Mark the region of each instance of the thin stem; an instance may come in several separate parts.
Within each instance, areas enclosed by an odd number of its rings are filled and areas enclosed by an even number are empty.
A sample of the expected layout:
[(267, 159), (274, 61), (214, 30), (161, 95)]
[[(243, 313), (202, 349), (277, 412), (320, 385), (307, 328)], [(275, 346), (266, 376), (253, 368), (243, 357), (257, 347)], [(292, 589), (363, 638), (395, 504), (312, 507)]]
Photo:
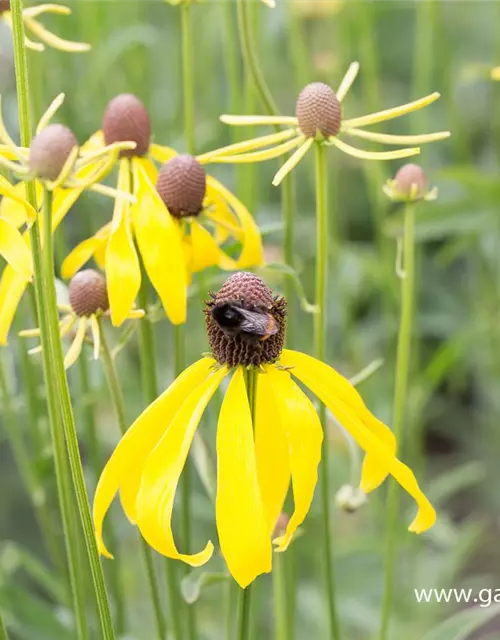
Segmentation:
[[(50, 309), (51, 301), (44, 272), (48, 254), (51, 261), (50, 243), (46, 246), (42, 262), (41, 244), (39, 224), (35, 223), (30, 230), (30, 237), (34, 268), (34, 280), (36, 300), (41, 330), (41, 340), (43, 348), (43, 365), (49, 417), (54, 454), (58, 491), (70, 571), (70, 579), (74, 605), (78, 638), (84, 640), (88, 637), (84, 598), (85, 576), (81, 574), (78, 559), (78, 538), (72, 515), (73, 494), (66, 469), (66, 459), (64, 449), (64, 440), (59, 410), (56, 385), (53, 383), (57, 373), (53, 364), (54, 341), (51, 336)], [(22, 0), (12, 0), (11, 9), (18, 104), (21, 144), (26, 147), (30, 145), (32, 131), (30, 117), (28, 75), (22, 15), (23, 5)], [(58, 321), (53, 277), (52, 279), (53, 301), (52, 314), (54, 318), (62, 365), (62, 352), (58, 332)], [(32, 206), (37, 207), (34, 183), (28, 181), (26, 191), (27, 198)], [(97, 550), (89, 511), (90, 534), (94, 543), (97, 559)], [(46, 214), (48, 218), (49, 235), (51, 239), (51, 207)], [(105, 640), (113, 640), (114, 635), (111, 629), (111, 634), (104, 634)], [(49, 269), (53, 272), (53, 263)], [(82, 473), (82, 485), (85, 492)]]
[[(314, 333), (315, 355), (321, 361), (325, 360), (326, 327), (327, 282), (328, 268), (328, 214), (326, 160), (325, 148), (321, 143), (316, 143), (316, 199), (317, 221), (316, 260), (316, 303), (318, 310), (314, 318)], [(338, 618), (336, 608), (336, 603), (331, 524), (330, 509), (331, 501), (329, 475), (329, 448), (328, 437), (324, 437), (322, 451), (322, 463), (320, 467), (320, 477), (322, 500), (322, 514), (326, 592), (329, 621), (329, 637), (335, 640), (340, 637)], [(320, 405), (319, 410), (320, 419), (326, 432), (326, 411), (324, 405)]]
[[(401, 291), (402, 301), (397, 350), (396, 374), (393, 413), (393, 424), (394, 434), (400, 446), (407, 404), (413, 320), (415, 260), (414, 231), (414, 204), (407, 204), (405, 211), (404, 252), (404, 277), (401, 281)], [(388, 635), (394, 590), (395, 566), (397, 547), (398, 486), (395, 482), (391, 481), (388, 492), (386, 518), (386, 527), (387, 533), (385, 567), (385, 589), (382, 612), (379, 640), (386, 640)]]
[(278, 115), (278, 110), (271, 93), (267, 85), (258, 61), (250, 25), (249, 10), (249, 0), (237, 0), (238, 25), (241, 47), (246, 67), (250, 72), (258, 94), (264, 108), (267, 113), (273, 115)]
[[(147, 315), (139, 321), (139, 345), (143, 391), (146, 403), (151, 403), (157, 398), (156, 353), (155, 349), (153, 327)], [(176, 575), (176, 568), (171, 560), (166, 559), (164, 565), (168, 591), (173, 635), (176, 640), (183, 640), (183, 633), (180, 595)], [(141, 289), (139, 293), (139, 306), (147, 312), (149, 300), (147, 279), (143, 268), (143, 277)], [(151, 585), (155, 579), (153, 559), (149, 550), (144, 555)]]
[[(105, 373), (111, 400), (115, 413), (120, 432), (123, 436), (127, 429), (127, 422), (123, 395), (112, 353), (107, 340), (102, 322), (100, 322), (101, 350), (101, 357)], [(151, 551), (144, 540), (141, 537), (140, 542), (147, 575), (154, 610), (157, 633), (159, 640), (165, 639), (167, 631), (162, 609), (159, 587), (155, 572), (153, 559)]]
[(184, 127), (186, 139), (186, 144), (188, 153), (195, 154), (195, 147), (194, 92), (194, 87), (193, 68), (192, 53), (193, 39), (191, 13), (191, 2), (187, 0), (182, 3), (180, 8), (181, 14), (182, 50), (182, 70), (184, 101)]
[(3, 618), (0, 613), (0, 640), (9, 640), (9, 637), (4, 623)]
[(286, 568), (286, 559), (284, 554), (275, 554), (273, 572), (272, 570), (274, 601), (274, 621), (275, 625), (274, 640), (290, 640), (292, 637), (289, 626), (290, 620), (287, 608), (287, 591)]
[[(295, 234), (294, 215), (294, 181), (292, 172), (282, 184), (282, 214), (284, 226), (284, 263), (294, 269), (295, 263), (295, 245), (294, 238)], [(288, 303), (287, 336), (287, 342), (293, 345), (294, 318), (294, 314), (296, 290), (295, 286), (291, 278), (287, 278), (285, 284), (285, 296)]]
[[(71, 475), (88, 556), (92, 574), (102, 632), (105, 639), (114, 640), (114, 633), (102, 567), (98, 552), (80, 455), (72, 404), (64, 364), (64, 358), (60, 336), (55, 285), (52, 238), (52, 194), (47, 188), (44, 192), (43, 221), (43, 241), (42, 264), (43, 283), (45, 298), (45, 309), (50, 348), (51, 385), (58, 389), (58, 409), (61, 413), (61, 419)], [(85, 581), (81, 577), (78, 581), (78, 589), (85, 589)], [(68, 542), (78, 545), (78, 537), (74, 541), (70, 533)], [(61, 463), (66, 464), (66, 457), (60, 451)]]

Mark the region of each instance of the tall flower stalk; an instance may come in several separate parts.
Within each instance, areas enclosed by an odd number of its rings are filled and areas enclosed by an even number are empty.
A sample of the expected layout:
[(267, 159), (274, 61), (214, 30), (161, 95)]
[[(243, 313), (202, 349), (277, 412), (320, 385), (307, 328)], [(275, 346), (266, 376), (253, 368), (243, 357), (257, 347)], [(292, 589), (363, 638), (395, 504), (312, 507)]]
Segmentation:
[[(43, 256), (39, 222), (35, 222), (30, 229), (30, 238), (34, 267), (34, 283), (43, 347), (43, 362), (52, 439), (53, 443), (59, 494), (72, 580), (72, 587), (77, 623), (78, 638), (87, 638), (87, 619), (85, 615), (83, 597), (84, 579), (76, 555), (78, 540), (75, 529), (71, 525), (71, 516), (73, 493), (67, 476), (63, 471), (67, 461), (64, 450), (64, 438), (66, 442), (68, 458), (86, 545), (93, 576), (93, 583), (99, 611), (102, 635), (105, 640), (114, 640), (114, 634), (101, 564), (98, 555), (80, 458), (70, 396), (65, 373), (59, 336), (52, 254), (51, 194), (47, 194), (44, 201), (44, 237)], [(22, 0), (12, 0), (11, 4), (16, 75), (21, 141), (22, 146), (29, 147), (31, 140), (31, 128), (28, 87), (28, 76), (22, 15), (23, 5)], [(27, 182), (27, 199), (33, 207), (37, 207), (34, 182)]]

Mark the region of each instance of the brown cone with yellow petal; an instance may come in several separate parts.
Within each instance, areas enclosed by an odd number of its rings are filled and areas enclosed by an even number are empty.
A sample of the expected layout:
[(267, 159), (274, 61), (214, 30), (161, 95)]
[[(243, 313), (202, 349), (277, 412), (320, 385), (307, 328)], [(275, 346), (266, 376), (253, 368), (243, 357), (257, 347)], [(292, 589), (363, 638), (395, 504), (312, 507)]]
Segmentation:
[(76, 314), (81, 317), (89, 317), (97, 313), (98, 311), (105, 312), (109, 309), (109, 303), (106, 284), (106, 281), (103, 275), (92, 269), (87, 269), (79, 272), (73, 277), (69, 284), (69, 299), (71, 307)]
[(161, 198), (172, 215), (178, 218), (196, 216), (202, 211), (206, 190), (206, 177), (205, 170), (195, 157), (188, 154), (174, 156), (163, 166), (158, 175), (156, 188)]
[(35, 176), (45, 180), (55, 181), (59, 176), (73, 149), (79, 145), (74, 134), (69, 128), (61, 124), (50, 124), (34, 137), (30, 145), (29, 162), (29, 167), (31, 171)]
[(134, 94), (120, 94), (110, 101), (107, 105), (103, 120), (102, 127), (106, 145), (121, 142), (131, 141), (137, 143), (134, 149), (123, 150), (119, 153), (123, 157), (143, 156), (148, 152), (150, 143), (150, 118), (145, 106)]
[(234, 367), (240, 365), (257, 367), (263, 364), (275, 362), (279, 357), (283, 348), (286, 328), (286, 300), (278, 295), (274, 295), (271, 289), (257, 276), (251, 273), (241, 272), (231, 276), (216, 294), (210, 294), (212, 299), (206, 303), (205, 311), (208, 340), (214, 357), (219, 363)]
[(315, 138), (318, 133), (325, 138), (337, 135), (340, 131), (342, 119), (341, 109), (341, 105), (334, 91), (327, 85), (323, 83), (317, 82), (308, 85), (303, 89), (298, 98), (296, 106), (296, 114), (298, 121), (299, 128), (304, 135), (310, 138)]

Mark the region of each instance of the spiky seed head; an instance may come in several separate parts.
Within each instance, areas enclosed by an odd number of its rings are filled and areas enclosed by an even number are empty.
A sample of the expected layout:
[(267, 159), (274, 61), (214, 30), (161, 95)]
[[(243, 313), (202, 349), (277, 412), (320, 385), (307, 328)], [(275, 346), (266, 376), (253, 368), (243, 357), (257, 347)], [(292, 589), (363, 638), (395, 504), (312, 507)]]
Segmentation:
[(308, 85), (303, 89), (298, 98), (296, 105), (296, 114), (298, 121), (299, 128), (304, 135), (310, 138), (315, 138), (318, 133), (325, 138), (337, 135), (340, 131), (342, 118), (341, 105), (335, 93), (327, 84), (316, 82)]
[(29, 162), (29, 167), (31, 171), (35, 176), (45, 180), (56, 180), (60, 174), (73, 148), (79, 146), (74, 134), (69, 128), (61, 124), (50, 124), (34, 137), (30, 145)]
[(0, 14), (6, 11), (9, 11), (10, 9), (10, 0), (0, 0)]
[(143, 156), (148, 152), (150, 141), (150, 118), (145, 106), (134, 94), (120, 94), (111, 100), (106, 107), (102, 125), (104, 137), (106, 144), (131, 141), (136, 143), (136, 148), (121, 151), (120, 155), (124, 157)]
[[(229, 277), (219, 291), (211, 296), (205, 307), (207, 336), (214, 357), (219, 363), (234, 367), (240, 365), (257, 367), (263, 364), (275, 362), (279, 357), (284, 345), (286, 326), (286, 299), (273, 293), (260, 277), (248, 272), (238, 272)], [(252, 312), (252, 318), (258, 320), (260, 325), (272, 328), (267, 335), (253, 335), (250, 329), (242, 330), (237, 321), (231, 326), (227, 324), (222, 326), (219, 315), (220, 309), (229, 310), (238, 318), (240, 309), (244, 312)]]
[(427, 178), (421, 166), (413, 163), (408, 163), (401, 167), (396, 174), (392, 184), (393, 190), (400, 197), (407, 199), (413, 199), (418, 200), (425, 197), (427, 190)]
[(87, 269), (79, 272), (73, 277), (69, 284), (69, 298), (70, 304), (74, 312), (79, 316), (89, 317), (95, 314), (99, 311), (106, 312), (109, 308), (109, 301), (107, 292), (106, 281), (103, 275), (92, 269)]
[(199, 215), (202, 209), (206, 191), (206, 177), (205, 170), (195, 157), (188, 154), (174, 156), (159, 171), (156, 187), (161, 198), (172, 215), (179, 218)]

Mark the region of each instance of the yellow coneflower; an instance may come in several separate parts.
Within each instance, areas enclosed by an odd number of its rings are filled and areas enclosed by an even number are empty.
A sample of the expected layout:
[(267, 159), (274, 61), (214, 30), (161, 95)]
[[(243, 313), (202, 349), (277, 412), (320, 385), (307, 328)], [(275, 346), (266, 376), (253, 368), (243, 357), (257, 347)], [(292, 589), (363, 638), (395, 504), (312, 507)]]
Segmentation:
[[(92, 269), (87, 269), (76, 274), (69, 283), (69, 304), (58, 304), (58, 308), (62, 315), (59, 325), (61, 339), (74, 331), (74, 337), (70, 347), (66, 354), (64, 362), (66, 368), (71, 367), (81, 354), (83, 344), (89, 329), (92, 337), (94, 359), (99, 359), (101, 341), (100, 336), (101, 330), (99, 320), (102, 316), (109, 315), (109, 304), (105, 279), (103, 275)], [(19, 336), (26, 338), (38, 337), (40, 333), (40, 328), (20, 331)], [(132, 309), (128, 316), (129, 320), (144, 317), (144, 311), (139, 309)], [(40, 353), (43, 347), (39, 346), (30, 350), (29, 354)]]
[[(41, 15), (49, 13), (63, 15), (71, 15), (71, 9), (65, 6), (56, 4), (40, 4), (33, 7), (23, 9), (22, 16), (25, 29), (30, 32), (42, 42), (34, 42), (25, 35), (25, 46), (30, 49), (40, 52), (45, 50), (45, 44), (55, 49), (68, 52), (88, 52), (91, 48), (90, 44), (68, 41), (63, 39), (46, 29), (36, 18)], [(12, 30), (12, 21), (10, 7), (10, 0), (0, 0), (0, 20), (7, 24)]]
[[(231, 276), (206, 306), (207, 334), (212, 353), (187, 368), (162, 395), (143, 412), (119, 443), (103, 471), (96, 490), (93, 513), (100, 553), (112, 558), (104, 543), (102, 535), (103, 520), (117, 491), (128, 519), (138, 527), (146, 541), (161, 554), (198, 567), (207, 562), (214, 551), (211, 541), (198, 553), (187, 555), (176, 549), (171, 523), (176, 489), (195, 433), (208, 402), (224, 379), (231, 376), (219, 416), (217, 432), (217, 476), (216, 519), (221, 552), (233, 577), (243, 589), (260, 574), (271, 571), (272, 557), (271, 538), (291, 482), (296, 507), (284, 534), (273, 541), (278, 552), (286, 550), (296, 530), (308, 513), (317, 481), (317, 467), (320, 462), (323, 431), (313, 404), (296, 383), (294, 378), (311, 390), (366, 452), (360, 488), (366, 493), (378, 487), (390, 473), (415, 500), (419, 510), (409, 529), (417, 534), (434, 525), (436, 514), (409, 468), (397, 459), (395, 438), (390, 429), (371, 414), (352, 385), (331, 367), (305, 354), (283, 349), (286, 320), (286, 301), (270, 290), (261, 279), (250, 273), (241, 272)], [(249, 370), (256, 372), (253, 408), (249, 403), (244, 374)]]
[[(187, 286), (191, 272), (200, 271), (213, 264), (225, 269), (246, 268), (263, 264), (263, 252), (259, 230), (247, 208), (218, 181), (207, 175), (195, 156), (177, 155), (173, 149), (150, 143), (150, 120), (144, 105), (134, 95), (124, 94), (112, 99), (106, 110), (102, 130), (93, 137), (95, 146), (129, 140), (136, 142), (136, 148), (122, 153), (119, 163), (118, 190), (128, 192), (136, 199), (136, 205), (117, 198), (112, 220), (91, 237), (80, 244), (68, 255), (62, 266), (62, 276), (67, 279), (92, 257), (106, 272), (112, 320), (116, 326), (123, 322), (132, 306), (141, 284), (140, 254), (147, 274), (157, 292), (172, 323), (181, 325), (186, 319)], [(219, 246), (231, 237), (240, 242), (242, 249), (238, 260), (231, 259)], [(154, 161), (165, 164), (158, 174)]]
[(273, 183), (276, 187), (283, 179), (302, 159), (315, 141), (328, 145), (335, 146), (342, 151), (357, 158), (371, 160), (389, 160), (412, 156), (421, 152), (419, 147), (406, 148), (385, 152), (376, 152), (359, 149), (352, 146), (340, 139), (340, 135), (360, 138), (369, 141), (392, 145), (411, 144), (422, 144), (444, 139), (450, 136), (449, 131), (418, 135), (393, 135), (366, 131), (362, 127), (390, 120), (425, 107), (437, 100), (441, 96), (437, 92), (407, 104), (356, 118), (344, 120), (342, 116), (342, 103), (358, 74), (359, 64), (355, 61), (350, 66), (336, 93), (326, 84), (318, 82), (307, 85), (299, 95), (296, 107), (296, 116), (251, 116), (221, 115), (221, 121), (230, 125), (278, 125), (287, 127), (284, 131), (227, 146), (208, 153), (202, 156), (204, 162), (245, 163), (258, 162), (282, 156), (291, 151), (295, 151), (274, 177)]
[[(135, 142), (114, 143), (98, 150), (86, 151), (86, 146), (80, 149), (72, 130), (60, 124), (49, 124), (65, 98), (63, 93), (54, 100), (40, 120), (29, 149), (18, 147), (8, 133), (3, 122), (0, 109), (0, 166), (4, 166), (21, 182), (13, 185), (5, 179), (0, 180), (0, 219), (4, 220), (3, 227), (5, 235), (0, 241), (4, 251), (8, 238), (17, 238), (11, 227), (18, 229), (25, 224), (31, 225), (36, 217), (36, 211), (26, 200), (26, 181), (34, 179), (37, 201), (41, 201), (44, 188), (53, 191), (52, 227), (54, 232), (67, 213), (85, 189), (90, 189), (115, 198), (119, 195), (116, 190), (97, 184), (111, 169), (121, 149), (135, 147)], [(8, 333), (16, 310), (31, 275), (31, 262), (27, 263), (26, 251), (29, 253), (29, 238), (25, 233), (22, 242), (27, 250), (22, 250), (24, 265), (14, 263), (7, 265), (0, 280), (0, 345), (6, 344)], [(13, 252), (22, 258), (19, 241), (12, 248), (8, 262), (12, 262)]]

